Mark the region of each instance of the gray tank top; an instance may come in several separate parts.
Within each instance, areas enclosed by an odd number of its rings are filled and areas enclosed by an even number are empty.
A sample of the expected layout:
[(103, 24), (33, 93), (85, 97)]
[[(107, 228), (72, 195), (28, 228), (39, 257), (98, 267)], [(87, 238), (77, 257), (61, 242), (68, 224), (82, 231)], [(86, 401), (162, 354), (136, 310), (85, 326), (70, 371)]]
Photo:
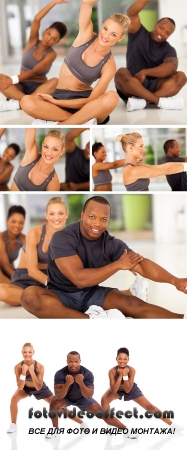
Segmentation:
[(70, 47), (66, 56), (64, 60), (64, 62), (74, 76), (80, 80), (80, 81), (89, 85), (90, 85), (99, 78), (100, 78), (100, 73), (104, 64), (107, 62), (111, 55), (111, 51), (105, 56), (99, 64), (93, 67), (91, 67), (85, 64), (82, 59), (82, 55), (85, 50), (97, 39), (98, 35), (94, 35), (92, 39), (86, 43), (81, 45), (78, 47)]
[(6, 250), (10, 264), (11, 264), (17, 259), (19, 252), (19, 251), (22, 246), (21, 237), (21, 232), (18, 236), (17, 242), (17, 246), (13, 253), (8, 252), (8, 232), (6, 229), (4, 232), (5, 242)]
[(100, 170), (98, 175), (95, 177), (93, 177), (94, 185), (96, 186), (100, 186), (108, 184), (111, 184), (112, 176), (110, 172), (111, 171), (107, 172), (103, 170)]
[[(125, 183), (126, 190), (129, 191), (149, 191), (148, 186), (149, 188), (150, 180), (149, 178), (142, 178), (140, 179), (139, 179), (134, 182), (127, 185)], [(124, 169), (127, 166), (135, 166), (135, 165), (130, 163), (126, 163), (124, 166)]]
[(49, 183), (53, 177), (55, 173), (55, 169), (49, 174), (44, 182), (40, 185), (35, 185), (29, 180), (28, 175), (31, 170), (39, 161), (42, 156), (40, 153), (39, 155), (36, 160), (35, 160), (31, 163), (23, 167), (21, 166), (20, 165), (14, 177), (14, 181), (17, 187), (20, 191), (45, 191)]
[[(47, 253), (43, 252), (42, 248), (44, 239), (45, 238), (46, 230), (46, 224), (44, 224), (42, 228), (42, 231), (39, 244), (37, 245), (37, 249), (38, 263), (45, 264), (49, 263), (48, 262), (48, 251)], [(23, 251), (26, 252), (26, 240), (23, 246)]]
[[(51, 52), (52, 50), (52, 48), (50, 47), (44, 52), (41, 59), (40, 60), (36, 60), (33, 56), (33, 53), (34, 51), (37, 47), (40, 41), (39, 40), (37, 44), (36, 44), (27, 51), (27, 52), (23, 54), (21, 62), (21, 70), (24, 71), (32, 70), (37, 64), (43, 60), (47, 53)], [(50, 69), (52, 64), (51, 64), (49, 68), (44, 72), (37, 75), (43, 76), (46, 76)]]
[[(34, 361), (34, 372), (36, 376), (38, 375), (36, 370), (37, 366), (37, 361)], [(29, 374), (30, 375), (26, 375), (26, 377), (25, 381), (33, 381), (31, 375)], [(25, 361), (22, 361), (21, 366), (23, 366), (24, 362)]]

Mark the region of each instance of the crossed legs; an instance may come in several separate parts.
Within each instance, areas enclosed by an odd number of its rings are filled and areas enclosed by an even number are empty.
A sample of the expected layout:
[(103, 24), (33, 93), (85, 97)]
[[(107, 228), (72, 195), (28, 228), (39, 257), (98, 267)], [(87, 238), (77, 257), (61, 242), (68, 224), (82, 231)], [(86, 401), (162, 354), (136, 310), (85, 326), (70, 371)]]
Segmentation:
[(167, 78), (161, 79), (158, 82), (156, 86), (155, 92), (153, 93), (146, 89), (142, 84), (137, 78), (132, 76), (128, 70), (129, 69), (121, 68), (116, 72), (115, 79), (115, 83), (116, 87), (124, 96), (129, 97), (134, 96), (142, 98), (146, 100), (147, 104), (152, 103), (158, 105), (159, 99), (161, 97), (170, 97), (176, 95), (186, 83), (187, 79), (186, 80), (186, 75), (182, 72), (177, 72), (171, 76)]

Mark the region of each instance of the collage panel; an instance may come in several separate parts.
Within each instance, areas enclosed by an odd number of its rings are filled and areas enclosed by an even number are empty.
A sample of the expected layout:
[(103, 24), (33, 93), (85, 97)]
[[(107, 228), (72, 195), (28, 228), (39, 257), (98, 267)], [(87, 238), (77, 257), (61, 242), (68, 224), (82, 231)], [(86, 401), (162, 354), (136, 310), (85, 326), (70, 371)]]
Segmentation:
[[(67, 319), (72, 318), (84, 319), (111, 318), (124, 319), (124, 317), (141, 318), (168, 318), (179, 319), (183, 318), (186, 310), (186, 300), (185, 296), (187, 288), (186, 265), (187, 196), (174, 193), (170, 197), (167, 193), (143, 194), (108, 194), (95, 196), (91, 194), (66, 194), (57, 196), (53, 194), (21, 194), (15, 193), (1, 194), (2, 224), (1, 240), (2, 244), (2, 276), (7, 275), (9, 284), (1, 284), (1, 316), (5, 318), (25, 318), (30, 317)], [(23, 213), (15, 212), (15, 208), (26, 210), (26, 243), (21, 250), (20, 259), (14, 272), (12, 256), (16, 259), (18, 255), (18, 250), (23, 244), (24, 237), (21, 233), (24, 223)], [(17, 218), (21, 219), (16, 228), (14, 222)], [(23, 307), (14, 308), (19, 305), (21, 300)], [(6, 214), (10, 215), (7, 221), (6, 231)], [(6, 264), (9, 258), (8, 271)]]
[[(6, 370), (1, 371), (0, 378), (3, 387), (2, 398), (3, 407), (0, 413), (2, 428), (1, 440), (7, 450), (20, 450), (33, 447), (42, 449), (48, 447), (63, 449), (77, 448), (81, 449), (88, 446), (93, 449), (98, 445), (101, 449), (112, 448), (122, 449), (127, 445), (136, 446), (139, 450), (157, 448), (173, 449), (177, 446), (182, 450), (186, 449), (187, 437), (185, 431), (177, 433), (176, 428), (185, 427), (187, 394), (184, 388), (186, 377), (186, 353), (183, 348), (187, 338), (186, 327), (181, 327), (176, 321), (176, 330), (174, 334), (172, 320), (160, 321), (158, 328), (154, 327), (153, 321), (135, 322), (127, 321), (124, 328), (115, 321), (110, 321), (110, 325), (104, 321), (97, 322), (97, 331), (93, 322), (85, 322), (84, 327), (76, 320), (72, 328), (67, 320), (64, 324), (55, 320), (36, 322), (34, 328), (32, 320), (11, 320), (12, 339), (9, 332), (9, 321), (4, 320), (0, 332), (4, 339), (4, 344), (0, 350), (1, 360), (6, 360)], [(48, 405), (50, 397), (61, 388), (65, 376), (69, 380), (67, 394), (57, 401), (64, 407), (59, 412), (58, 424), (61, 434), (52, 439), (52, 421), (57, 421), (57, 406), (53, 397), (53, 409), (49, 413)], [(111, 392), (110, 386), (122, 373), (129, 374), (134, 381), (133, 389), (125, 394), (116, 385)], [(30, 388), (29, 375), (42, 372), (45, 368), (44, 377), (45, 383), (40, 391)], [(17, 391), (16, 379), (20, 371), (24, 375), (27, 366), (31, 367), (30, 361), (33, 367), (27, 375), (27, 386)], [(93, 392), (93, 397), (77, 396), (82, 388), (80, 379), (84, 376), (86, 390)], [(13, 433), (8, 432), (10, 424), (10, 412), (12, 416), (17, 415), (17, 431)], [(138, 439), (127, 440), (129, 429), (138, 435)], [(21, 386), (25, 382), (22, 374), (17, 383)], [(77, 388), (73, 390), (71, 383), (74, 378)], [(120, 431), (116, 435), (116, 425), (120, 427)], [(126, 374), (122, 383), (128, 383)], [(93, 418), (93, 409), (98, 412)]]
[[(69, 3), (64, 0), (37, 0), (35, 7), (30, 0), (24, 0), (22, 5), (16, 0), (13, 5), (7, 0), (3, 0), (1, 4), (2, 40), (2, 48), (0, 90), (0, 125), (43, 125), (49, 123), (64, 125), (106, 124), (115, 125), (146, 125), (187, 125), (186, 54), (186, 17), (180, 11), (176, 11), (176, 0), (165, 1), (157, 0), (116, 1), (110, 0), (73, 0)], [(181, 8), (185, 9), (185, 0), (180, 0)], [(19, 32), (13, 40), (15, 28)]]
[[(187, 77), (185, 2), (152, 0), (37, 0), (0, 0), (0, 262), (0, 347), (2, 398), (0, 417), (2, 428), (1, 440), (7, 450), (20, 450), (24, 447), (40, 449), (47, 445), (57, 450), (99, 446), (104, 449), (135, 445), (141, 450), (186, 448), (186, 354), (185, 350), (187, 309), (187, 195)], [(125, 327), (120, 324), (119, 320), (126, 320)]]

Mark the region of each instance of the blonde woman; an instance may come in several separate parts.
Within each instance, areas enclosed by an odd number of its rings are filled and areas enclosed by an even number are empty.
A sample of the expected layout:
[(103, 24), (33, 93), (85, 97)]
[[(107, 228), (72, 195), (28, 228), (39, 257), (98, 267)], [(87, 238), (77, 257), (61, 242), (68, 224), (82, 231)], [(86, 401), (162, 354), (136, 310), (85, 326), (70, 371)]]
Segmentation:
[[(79, 33), (68, 52), (65, 58), (60, 71), (59, 81), (55, 90), (51, 96), (42, 93), (38, 93), (38, 99), (30, 96), (23, 97), (21, 101), (21, 108), (28, 114), (35, 118), (50, 121), (55, 121), (61, 124), (82, 124), (93, 118), (97, 118), (98, 124), (107, 123), (109, 119), (109, 115), (115, 108), (119, 101), (118, 95), (112, 91), (106, 92), (109, 83), (115, 75), (116, 69), (116, 65), (113, 57), (111, 53), (111, 47), (122, 40), (123, 40), (130, 24), (130, 20), (127, 16), (118, 13), (111, 16), (104, 22), (98, 34), (93, 31), (93, 24), (91, 20), (92, 10), (93, 5), (99, 0), (82, 0), (80, 8), (79, 21)], [(99, 80), (93, 89), (92, 84), (99, 79)]]
[(11, 190), (16, 191), (60, 191), (60, 185), (58, 177), (55, 171), (54, 165), (65, 150), (65, 136), (61, 131), (55, 130), (50, 130), (46, 135), (42, 144), (42, 149), (40, 154), (38, 151), (38, 146), (36, 140), (36, 128), (27, 128), (25, 134), (25, 153), (20, 165), (14, 177)]
[(149, 179), (157, 176), (168, 175), (187, 171), (187, 163), (168, 163), (157, 165), (152, 166), (147, 164), (142, 164), (143, 156), (145, 149), (142, 137), (139, 133), (134, 132), (132, 133), (118, 135), (116, 139), (121, 143), (122, 148), (125, 153), (125, 163), (123, 173), (123, 180), (127, 191), (149, 191), (149, 185), (150, 181)]
[[(16, 377), (17, 386), (18, 388), (14, 394), (11, 400), (10, 408), (11, 418), (11, 423), (9, 429), (6, 431), (9, 433), (17, 432), (17, 428), (16, 421), (17, 423), (18, 405), (17, 407), (19, 401), (32, 395), (38, 400), (44, 399), (43, 400), (50, 404), (53, 396), (53, 394), (43, 380), (44, 372), (44, 366), (35, 360), (33, 359), (34, 353), (34, 349), (32, 343), (26, 343), (23, 345), (22, 352), (23, 360), (16, 365), (14, 369)], [(71, 419), (80, 424), (82, 424), (83, 428), (86, 424), (83, 423), (82, 420), (77, 417)]]
[(64, 200), (60, 197), (53, 197), (47, 204), (45, 215), (47, 222), (42, 225), (39, 225), (31, 229), (26, 236), (26, 245), (24, 245), (22, 250), (19, 264), (17, 269), (13, 273), (11, 277), (11, 284), (0, 284), (0, 301), (13, 306), (19, 306), (21, 295), (24, 289), (29, 286), (46, 286), (47, 282), (48, 249), (52, 237), (55, 232), (61, 230), (65, 225), (68, 214), (67, 208)]

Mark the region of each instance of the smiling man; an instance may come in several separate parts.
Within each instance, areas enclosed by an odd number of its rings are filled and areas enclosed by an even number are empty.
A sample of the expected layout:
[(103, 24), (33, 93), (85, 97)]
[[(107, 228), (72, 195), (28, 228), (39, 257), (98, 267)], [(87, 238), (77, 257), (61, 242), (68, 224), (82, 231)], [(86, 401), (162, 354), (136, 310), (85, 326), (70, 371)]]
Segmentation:
[[(59, 318), (102, 319), (115, 317), (108, 315), (108, 311), (117, 309), (120, 320), (126, 316), (137, 318), (183, 318), (183, 314), (177, 314), (146, 302), (146, 294), (145, 277), (154, 281), (172, 284), (180, 291), (187, 294), (187, 279), (180, 279), (174, 276), (153, 262), (132, 251), (123, 241), (115, 238), (106, 231), (110, 215), (110, 205), (104, 197), (95, 196), (86, 200), (81, 216), (81, 221), (68, 226), (53, 235), (49, 248), (48, 273), (48, 280), (47, 289), (36, 287), (30, 287), (24, 290), (21, 300), (22, 305), (30, 312), (40, 318)], [(129, 270), (139, 274), (130, 290), (123, 291), (98, 285), (120, 270)]]
[[(180, 149), (179, 144), (176, 140), (172, 139), (165, 141), (163, 148), (166, 156), (165, 157), (165, 162), (187, 162), (187, 157), (185, 158), (180, 157)], [(187, 175), (185, 171), (181, 173), (169, 175), (166, 176), (168, 184), (169, 184), (173, 192), (174, 191), (187, 191)]]
[(182, 97), (174, 97), (186, 83), (186, 75), (182, 72), (177, 71), (178, 62), (176, 50), (166, 41), (175, 30), (175, 23), (173, 19), (169, 18), (163, 18), (156, 23), (152, 32), (149, 32), (141, 23), (139, 15), (141, 11), (151, 0), (137, 0), (128, 8), (127, 13), (131, 20), (131, 24), (128, 29), (127, 66), (127, 68), (120, 68), (115, 75), (115, 82), (118, 94), (127, 104), (127, 111), (131, 111), (145, 108), (147, 104), (152, 103), (163, 109), (183, 109), (184, 105), (184, 101)]

